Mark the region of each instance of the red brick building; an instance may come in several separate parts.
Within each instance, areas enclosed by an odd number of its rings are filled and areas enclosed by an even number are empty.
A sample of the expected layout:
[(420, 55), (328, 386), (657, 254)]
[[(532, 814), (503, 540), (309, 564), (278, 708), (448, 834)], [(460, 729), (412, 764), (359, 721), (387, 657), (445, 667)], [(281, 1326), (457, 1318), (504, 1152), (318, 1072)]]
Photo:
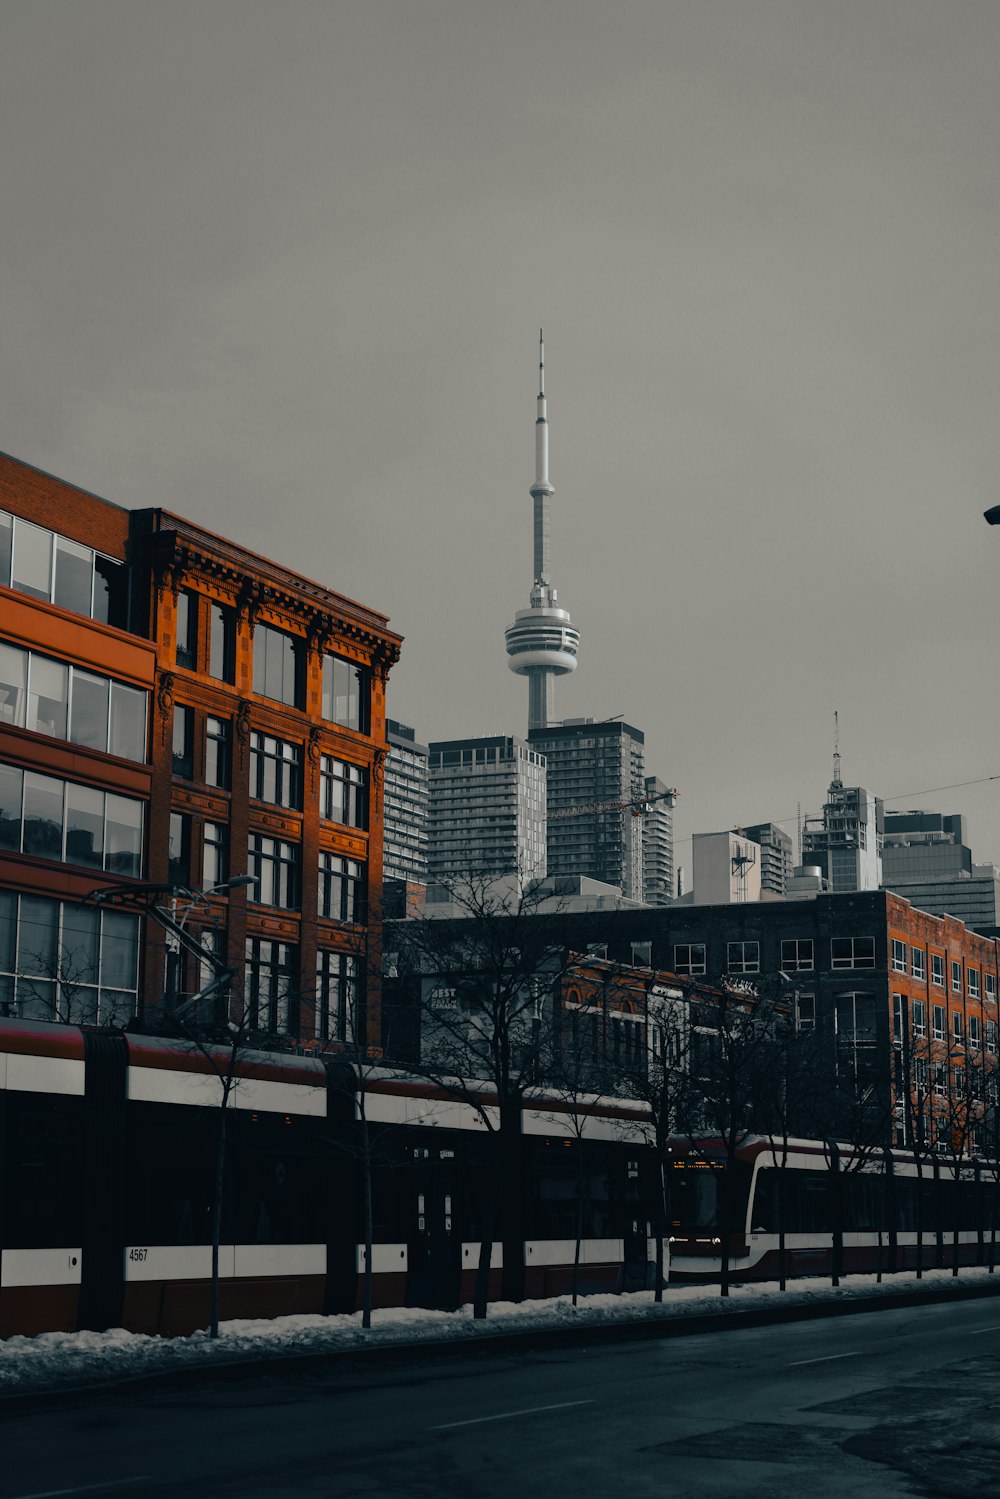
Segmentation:
[[(401, 645), (384, 616), (162, 510), (129, 511), (0, 455), (0, 1012), (34, 1018), (121, 1025), (134, 1015), (155, 1021), (166, 999), (196, 992), (206, 977), (194, 963), (167, 963), (162, 930), (125, 912), (79, 905), (89, 890), (119, 881), (153, 881), (213, 891), (205, 901), (178, 900), (175, 909), (191, 933), (245, 976), (233, 1002), (247, 1004), (254, 1030), (322, 1043), (343, 1041), (360, 1014), (372, 1045), (379, 1038), (379, 930), (369, 913), (380, 909), (386, 678)], [(228, 880), (253, 875), (250, 889), (230, 889)]]

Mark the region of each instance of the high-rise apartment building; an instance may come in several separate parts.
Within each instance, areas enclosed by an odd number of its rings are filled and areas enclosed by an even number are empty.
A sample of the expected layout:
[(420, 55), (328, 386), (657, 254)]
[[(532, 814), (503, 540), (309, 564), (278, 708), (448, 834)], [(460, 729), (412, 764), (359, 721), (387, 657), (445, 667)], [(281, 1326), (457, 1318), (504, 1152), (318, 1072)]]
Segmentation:
[(431, 743), (428, 752), (429, 817), (428, 874), (430, 882), (454, 883), (469, 878), (514, 875), (524, 883), (546, 876), (546, 758), (537, 748), (513, 736), (493, 736)]
[(741, 831), (744, 836), (760, 847), (760, 879), (761, 893), (784, 896), (786, 881), (791, 874), (793, 865), (793, 844), (790, 835), (773, 822), (742, 827)]
[(386, 725), (388, 752), (385, 764), (383, 873), (386, 880), (397, 880), (412, 884), (426, 884), (428, 873), (429, 806), (427, 746), (417, 742), (413, 728), (388, 718)]
[(625, 897), (642, 902), (644, 890), (643, 843), (643, 808), (646, 792), (643, 732), (619, 720), (597, 722), (583, 718), (529, 732), (529, 745), (545, 756), (548, 781), (548, 873), (585, 876), (619, 887)]
[(646, 810), (643, 819), (642, 839), (643, 851), (643, 899), (647, 905), (666, 906), (674, 896), (673, 819), (674, 792), (656, 776), (645, 776)]

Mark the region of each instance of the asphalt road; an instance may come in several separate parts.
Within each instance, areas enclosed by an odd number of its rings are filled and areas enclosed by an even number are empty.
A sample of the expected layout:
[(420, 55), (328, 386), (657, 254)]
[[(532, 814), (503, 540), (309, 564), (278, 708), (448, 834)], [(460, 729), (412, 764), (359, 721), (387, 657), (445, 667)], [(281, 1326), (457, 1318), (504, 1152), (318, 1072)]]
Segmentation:
[(995, 1499), (1000, 1495), (1000, 1303), (988, 1299), (653, 1341), (605, 1344), (498, 1356), (480, 1352), (347, 1369), (341, 1365), (230, 1381), (208, 1379), (186, 1388), (88, 1395), (72, 1406), (0, 1412), (0, 1494), (3, 1499), (116, 1499), (213, 1496), (223, 1499), (298, 1499), (302, 1496), (486, 1499), (593, 1499), (621, 1495), (634, 1499), (870, 1499), (910, 1494)]

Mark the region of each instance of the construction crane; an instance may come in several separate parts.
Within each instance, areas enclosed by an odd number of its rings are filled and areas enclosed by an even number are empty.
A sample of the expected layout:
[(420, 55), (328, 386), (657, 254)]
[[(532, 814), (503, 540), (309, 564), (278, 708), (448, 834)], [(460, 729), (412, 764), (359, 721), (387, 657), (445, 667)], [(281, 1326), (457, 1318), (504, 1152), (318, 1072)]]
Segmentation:
[(547, 814), (549, 821), (596, 812), (620, 810), (628, 810), (633, 817), (640, 817), (646, 815), (655, 803), (665, 800), (673, 808), (680, 793), (676, 788), (670, 788), (653, 796), (621, 801), (597, 802), (558, 809)]

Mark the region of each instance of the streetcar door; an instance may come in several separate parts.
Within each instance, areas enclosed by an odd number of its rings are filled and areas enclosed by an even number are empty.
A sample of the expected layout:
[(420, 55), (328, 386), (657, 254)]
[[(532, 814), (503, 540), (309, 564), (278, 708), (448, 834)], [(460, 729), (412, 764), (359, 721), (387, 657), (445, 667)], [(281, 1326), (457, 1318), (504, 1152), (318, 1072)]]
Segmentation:
[(639, 1159), (628, 1157), (626, 1167), (623, 1236), (623, 1291), (645, 1290), (647, 1283), (648, 1221), (641, 1216)]
[(461, 1237), (456, 1210), (456, 1179), (454, 1152), (450, 1150), (415, 1147), (412, 1167), (405, 1172), (406, 1222), (408, 1261), (406, 1305), (444, 1310), (455, 1309), (460, 1303)]

